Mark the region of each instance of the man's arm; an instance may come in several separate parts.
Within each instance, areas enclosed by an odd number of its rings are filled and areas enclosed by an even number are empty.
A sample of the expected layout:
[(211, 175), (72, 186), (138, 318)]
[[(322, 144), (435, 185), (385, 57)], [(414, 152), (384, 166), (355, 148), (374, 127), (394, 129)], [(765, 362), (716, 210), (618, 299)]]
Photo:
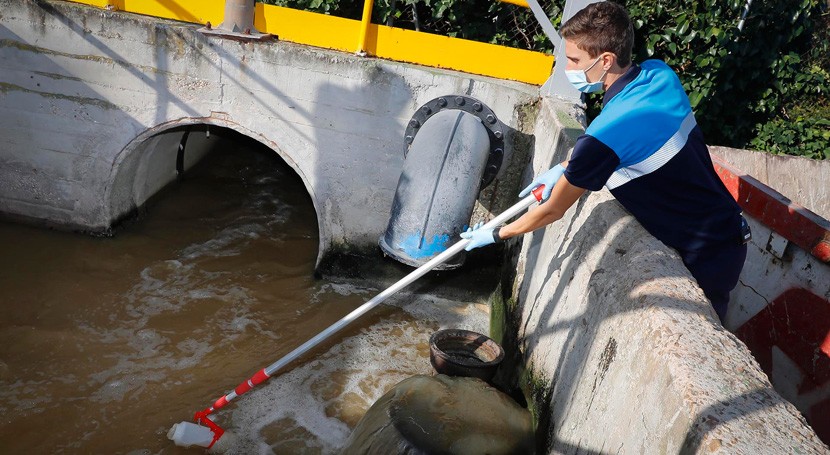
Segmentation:
[[(523, 234), (547, 225), (561, 219), (566, 211), (573, 205), (586, 190), (571, 184), (566, 177), (562, 178), (562, 172), (558, 172), (553, 175), (557, 180), (548, 198), (536, 208), (527, 212), (517, 220), (497, 229), (479, 229), (480, 224), (461, 234), (461, 238), (471, 240), (465, 247), (467, 251), (494, 243), (494, 242)], [(529, 190), (540, 185), (540, 180), (546, 180), (550, 171), (535, 179), (525, 190)], [(570, 162), (566, 161), (552, 169), (567, 167)]]
[(500, 228), (498, 234), (501, 239), (505, 239), (526, 233), (547, 225), (561, 219), (565, 213), (579, 198), (586, 190), (573, 185), (568, 182), (566, 176), (559, 179), (552, 191), (550, 198), (534, 209), (527, 212), (516, 220)]

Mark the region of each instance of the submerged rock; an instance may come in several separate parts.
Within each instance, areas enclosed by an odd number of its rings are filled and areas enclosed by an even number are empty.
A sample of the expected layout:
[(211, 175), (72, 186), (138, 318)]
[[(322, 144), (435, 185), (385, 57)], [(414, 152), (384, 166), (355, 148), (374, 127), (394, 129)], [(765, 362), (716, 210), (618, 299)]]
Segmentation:
[(480, 379), (467, 377), (431, 376), (418, 375), (403, 380), (376, 402), (359, 422), (342, 453), (346, 454), (528, 454), (534, 451), (532, 423), (530, 413), (507, 396)]

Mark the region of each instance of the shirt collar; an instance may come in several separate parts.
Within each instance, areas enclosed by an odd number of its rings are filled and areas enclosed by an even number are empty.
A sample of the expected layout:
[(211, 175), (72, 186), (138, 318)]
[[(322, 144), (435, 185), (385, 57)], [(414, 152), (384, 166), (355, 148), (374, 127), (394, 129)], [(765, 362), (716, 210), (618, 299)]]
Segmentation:
[(637, 77), (641, 70), (640, 66), (636, 64), (632, 64), (630, 68), (618, 79), (613, 83), (605, 93), (603, 97), (603, 107), (616, 95), (629, 83)]

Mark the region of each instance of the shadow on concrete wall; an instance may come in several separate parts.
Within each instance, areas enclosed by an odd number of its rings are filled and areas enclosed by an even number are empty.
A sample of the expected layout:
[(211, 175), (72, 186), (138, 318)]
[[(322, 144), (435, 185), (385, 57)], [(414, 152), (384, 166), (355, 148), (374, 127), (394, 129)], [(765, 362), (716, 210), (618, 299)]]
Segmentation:
[[(757, 389), (711, 405), (699, 412), (692, 421), (691, 427), (683, 442), (680, 454), (696, 454), (705, 451), (715, 451), (721, 448), (717, 445), (702, 447), (706, 435), (720, 425), (782, 404), (787, 403), (772, 387)], [(735, 412), (735, 409), (741, 409), (743, 412)]]
[[(155, 57), (156, 67), (159, 71), (155, 72), (152, 77), (141, 70), (133, 63), (129, 61), (129, 56), (123, 56), (99, 39), (85, 27), (82, 18), (78, 19), (69, 17), (60, 10), (49, 3), (36, 0), (37, 5), (47, 14), (56, 18), (84, 40), (108, 58), (111, 63), (121, 68), (150, 88), (156, 93), (155, 105), (160, 107), (156, 116), (157, 121), (161, 122), (165, 117), (168, 102), (171, 102), (184, 111), (194, 116), (198, 115), (197, 111), (191, 107), (185, 102), (170, 92), (167, 80), (169, 73), (163, 69), (168, 67), (168, 54), (163, 46), (156, 47)], [(169, 29), (161, 24), (154, 24), (154, 31), (156, 38), (163, 40)]]
[[(381, 257), (378, 240), (386, 227), (396, 187), (404, 161), (403, 147), (405, 123), (417, 106), (411, 88), (402, 77), (369, 60), (355, 65), (360, 73), (332, 79), (318, 86), (312, 95), (315, 108), (311, 117), (315, 125), (313, 143), (318, 154), (328, 158), (316, 160), (315, 177), (320, 205), (326, 206), (322, 214), (328, 222), (325, 227), (326, 239), (321, 245), (320, 264), (329, 252)], [(398, 127), (398, 131), (389, 131), (389, 126)], [(336, 201), (345, 195), (345, 204)], [(360, 78), (359, 82), (348, 79), (356, 76)], [(355, 180), (363, 184), (355, 189)], [(366, 150), (375, 150), (370, 157)]]
[[(550, 383), (534, 389), (532, 398), (538, 407), (537, 452), (542, 454), (552, 449), (558, 453), (605, 454), (617, 453), (618, 448), (592, 450), (559, 438), (556, 425), (567, 421), (569, 426), (580, 425), (572, 419), (590, 418), (590, 407), (575, 412), (569, 403), (581, 382), (591, 381), (596, 389), (603, 382), (604, 374), (620, 349), (626, 349), (626, 340), (609, 340), (601, 359), (600, 371), (596, 372), (588, 365), (588, 358), (597, 342), (602, 323), (624, 313), (637, 313), (656, 304), (645, 297), (631, 298), (624, 292), (655, 279), (654, 270), (649, 274), (625, 272), (631, 239), (644, 233), (635, 220), (625, 221), (627, 214), (612, 199), (594, 206), (578, 229), (575, 222), (586, 209), (586, 196), (579, 200), (567, 221), (561, 221), (547, 229), (560, 229), (566, 231), (557, 237), (565, 240), (552, 255), (549, 266), (543, 267), (538, 262), (543, 255), (528, 254), (524, 270), (547, 270), (547, 274), (533, 291), (527, 282), (519, 289), (518, 301), (533, 305), (528, 308), (517, 307), (508, 317), (508, 325), (516, 326), (515, 333), (538, 340), (566, 332), (566, 338), (555, 341), (560, 350), (544, 354), (555, 360), (555, 367), (550, 370)], [(786, 402), (770, 388), (760, 388), (704, 408), (692, 418), (682, 446), (683, 453), (695, 453), (708, 448), (702, 446), (707, 434), (720, 425)], [(593, 270), (587, 287), (588, 295), (585, 310), (566, 319), (557, 314), (566, 303), (568, 288), (580, 265), (577, 258), (584, 258), (587, 251), (601, 246), (605, 249), (596, 263), (603, 267)], [(717, 324), (713, 311), (698, 301), (681, 299), (657, 304), (667, 310), (698, 313), (705, 317), (700, 320)], [(538, 344), (528, 344), (521, 338), (505, 339), (505, 349), (516, 350), (524, 348), (524, 364), (534, 357)], [(678, 258), (667, 257), (673, 264), (662, 269), (660, 276), (691, 278)], [(530, 242), (530, 251), (546, 247), (544, 230), (525, 236), (524, 241)], [(515, 269), (507, 271), (502, 280), (503, 297), (507, 302), (515, 276)], [(625, 223), (611, 241), (603, 240), (609, 227), (620, 222)], [(633, 409), (642, 405), (635, 396), (627, 399)], [(623, 286), (613, 285), (615, 278), (630, 280)], [(612, 283), (607, 288), (601, 283)], [(621, 420), (620, 426), (629, 422)]]
[[(95, 88), (56, 61), (62, 59), (81, 57), (37, 46), (37, 40), (20, 36), (5, 26), (0, 25), (1, 53), (8, 55), (3, 66), (9, 65), (10, 71), (2, 73), (0, 102), (4, 108), (4, 127), (0, 134), (5, 145), (0, 150), (0, 195), (3, 200), (0, 211), (39, 224), (79, 230), (103, 230), (83, 209), (88, 200), (100, 196), (86, 194), (92, 185), (88, 178), (95, 172), (100, 144), (89, 132), (96, 131), (101, 134), (111, 131), (114, 127), (133, 130), (138, 128), (135, 120), (97, 92)], [(38, 32), (48, 33), (45, 13), (43, 18), (31, 18)]]
[[(35, 3), (44, 16), (54, 17), (103, 56), (88, 55), (77, 58), (89, 57), (102, 64), (111, 64), (125, 71), (146, 87), (148, 92), (153, 94), (154, 100), (140, 100), (139, 108), (154, 107), (152, 123), (148, 126), (142, 121), (130, 116), (131, 123), (119, 125), (126, 136), (140, 132), (137, 136), (127, 137), (123, 134), (118, 134), (104, 147), (100, 144), (92, 144), (91, 149), (100, 159), (113, 160), (113, 170), (100, 203), (114, 209), (108, 216), (111, 222), (115, 222), (126, 213), (138, 207), (125, 207), (115, 199), (124, 197), (120, 192), (128, 191), (136, 184), (135, 180), (121, 178), (122, 189), (114, 188), (113, 182), (119, 178), (119, 166), (130, 159), (129, 155), (139, 148), (144, 141), (168, 129), (190, 124), (206, 123), (229, 127), (265, 144), (274, 150), (300, 174), (309, 193), (313, 196), (308, 180), (299, 170), (289, 152), (282, 150), (273, 140), (268, 140), (263, 132), (251, 132), (232, 123), (206, 117), (202, 109), (183, 99), (181, 95), (171, 90), (170, 77), (177, 75), (170, 68), (177, 63), (169, 57), (175, 53), (169, 46), (183, 45), (188, 46), (201, 62), (210, 65), (230, 84), (241, 84), (224, 67), (239, 67), (243, 63), (230, 52), (223, 52), (221, 46), (214, 46), (210, 38), (183, 29), (149, 21), (141, 21), (140, 28), (151, 28), (150, 33), (156, 45), (153, 51), (154, 68), (143, 67), (131, 60), (131, 56), (119, 53), (88, 29), (84, 17), (71, 17), (64, 12), (62, 7), (39, 1)], [(289, 100), (274, 85), (258, 74), (251, 71), (246, 75), (262, 89), (284, 100)], [(263, 101), (252, 97), (257, 109), (262, 109), (276, 118), (283, 119), (278, 111)], [(137, 22), (136, 18), (112, 15), (112, 28), (126, 25), (117, 22)], [(209, 48), (218, 47), (219, 58), (213, 58), (201, 49), (200, 43)], [(63, 55), (72, 58), (72, 54), (44, 49), (34, 49), (45, 54)], [(311, 123), (313, 114), (295, 108)], [(126, 114), (120, 106), (112, 105), (122, 116)], [(147, 175), (132, 175), (133, 179), (148, 179)], [(120, 150), (110, 148), (119, 146), (119, 140), (126, 140)], [(283, 121), (281, 125), (291, 127), (291, 122)], [(65, 72), (56, 67), (56, 75)], [(171, 113), (170, 106), (175, 106), (175, 110)], [(132, 200), (144, 198), (128, 197)], [(45, 23), (45, 17), (40, 22)]]

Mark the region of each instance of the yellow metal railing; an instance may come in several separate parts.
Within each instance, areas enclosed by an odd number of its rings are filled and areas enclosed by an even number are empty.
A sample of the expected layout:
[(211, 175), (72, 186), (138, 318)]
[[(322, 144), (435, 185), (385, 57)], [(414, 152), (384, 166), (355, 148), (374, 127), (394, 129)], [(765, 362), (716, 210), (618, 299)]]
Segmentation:
[(366, 55), (366, 49), (368, 30), (371, 23), (371, 18), (374, 2), (374, 0), (364, 0), (364, 7), (361, 21), (360, 36), (356, 53), (360, 55)]
[(526, 8), (529, 8), (529, 5), (526, 0), (498, 0), (503, 3), (507, 3)]
[[(541, 85), (551, 74), (554, 58), (547, 54), (374, 24), (370, 22), (372, 0), (365, 0), (363, 20), (359, 21), (260, 3), (256, 3), (254, 25), (259, 31), (276, 35), (282, 40), (324, 48), (370, 55), (380, 58), (460, 71), (503, 79)], [(214, 26), (222, 23), (224, 12), (224, 0), (69, 0), (79, 3), (133, 13), (200, 24), (211, 22)], [(510, 0), (509, 3), (520, 4), (524, 0)], [(354, 38), (358, 36), (358, 45), (356, 50)]]

